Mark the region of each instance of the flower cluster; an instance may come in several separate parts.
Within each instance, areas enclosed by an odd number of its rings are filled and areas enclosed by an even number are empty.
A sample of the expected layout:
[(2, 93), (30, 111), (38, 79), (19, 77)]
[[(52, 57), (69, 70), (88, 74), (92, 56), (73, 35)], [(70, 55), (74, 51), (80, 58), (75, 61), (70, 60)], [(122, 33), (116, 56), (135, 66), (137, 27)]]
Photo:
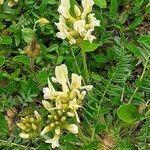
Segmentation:
[(18, 125), (17, 126), (22, 129), (22, 133), (19, 134), (21, 138), (27, 139), (28, 138), (33, 138), (37, 136), (37, 134), (38, 136), (40, 132), (42, 127), (42, 123), (41, 125), (42, 120), (41, 115), (36, 111), (34, 111), (34, 113), (35, 117), (26, 116), (25, 118), (21, 118), (21, 122), (16, 124)]
[(94, 31), (94, 27), (99, 26), (100, 26), (100, 21), (95, 18), (95, 14), (94, 13), (90, 13), (92, 12), (92, 8), (94, 4), (94, 1), (92, 0), (82, 0), (82, 10), (78, 5), (74, 5), (74, 11), (75, 15), (73, 17), (70, 13), (70, 0), (61, 0), (61, 3), (58, 9), (58, 12), (61, 14), (59, 18), (59, 23), (56, 23), (56, 25), (59, 31), (56, 36), (61, 39), (68, 39), (70, 44), (75, 44), (81, 41), (82, 40), (87, 40), (91, 42), (97, 38), (91, 33)]
[(24, 131), (20, 134), (21, 139), (22, 138), (32, 138), (39, 135), (45, 138), (45, 134), (49, 133), (50, 132), (54, 134), (53, 138), (46, 138), (46, 143), (50, 143), (52, 144), (52, 148), (59, 147), (59, 141), (61, 134), (61, 130), (66, 130), (74, 134), (78, 134), (78, 126), (75, 124), (70, 124), (68, 120), (71, 116), (71, 118), (75, 118), (79, 123), (81, 121), (80, 120), (77, 112), (78, 108), (82, 107), (81, 104), (87, 92), (89, 91), (94, 87), (91, 85), (83, 86), (81, 85), (82, 81), (82, 76), (76, 75), (78, 74), (73, 73), (71, 77), (71, 82), (69, 81), (68, 72), (66, 65), (62, 64), (62, 65), (56, 67), (55, 70), (55, 77), (51, 78), (54, 83), (58, 83), (61, 87), (60, 91), (55, 90), (55, 89), (49, 79), (48, 80), (48, 87), (43, 88), (44, 98), (45, 100), (42, 101), (43, 106), (48, 110), (48, 113), (46, 125), (45, 124), (43, 129), (41, 125), (42, 124), (42, 120), (40, 115), (37, 111), (33, 112), (35, 113), (35, 118), (27, 116), (27, 117), (21, 119), (21, 123), (16, 124)]
[[(17, 2), (18, 4), (18, 0), (9, 0), (8, 2), (8, 6), (11, 7), (13, 7)], [(4, 2), (4, 0), (0, 0), (0, 4), (1, 6)]]

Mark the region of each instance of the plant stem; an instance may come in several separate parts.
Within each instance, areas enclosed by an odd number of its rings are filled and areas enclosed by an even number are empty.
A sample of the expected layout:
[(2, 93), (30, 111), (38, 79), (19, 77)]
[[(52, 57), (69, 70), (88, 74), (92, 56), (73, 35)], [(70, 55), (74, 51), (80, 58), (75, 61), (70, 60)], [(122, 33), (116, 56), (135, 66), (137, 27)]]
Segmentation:
[[(28, 147), (27, 146), (14, 143), (9, 143), (9, 142), (4, 140), (0, 140), (0, 142), (6, 143), (7, 144), (11, 146), (15, 146), (25, 148), (30, 148)], [(30, 147), (31, 150), (36, 150), (36, 148)]]
[[(143, 80), (146, 70), (148, 66), (150, 55), (149, 55), (147, 60), (146, 61), (142, 74), (140, 78), (140, 82)], [(136, 88), (133, 93), (133, 94), (130, 99), (128, 103), (129, 105), (137, 92), (139, 88), (139, 86), (137, 87)]]
[(86, 54), (84, 49), (82, 48), (81, 47), (82, 58), (84, 70), (85, 78), (86, 83), (89, 83), (89, 74), (87, 66), (86, 58)]
[(77, 62), (76, 57), (72, 48), (71, 47), (71, 52), (75, 62), (75, 64), (77, 68), (78, 73), (81, 74), (81, 72)]
[(106, 87), (104, 92), (100, 101), (100, 105), (99, 106), (101, 105), (104, 100), (106, 93), (111, 84), (112, 81), (116, 72), (117, 68), (116, 69), (112, 75), (111, 78), (108, 83)]
[(35, 80), (42, 90), (42, 86), (38, 80), (37, 76), (36, 76), (34, 68), (34, 58), (30, 58), (30, 65), (31, 71)]

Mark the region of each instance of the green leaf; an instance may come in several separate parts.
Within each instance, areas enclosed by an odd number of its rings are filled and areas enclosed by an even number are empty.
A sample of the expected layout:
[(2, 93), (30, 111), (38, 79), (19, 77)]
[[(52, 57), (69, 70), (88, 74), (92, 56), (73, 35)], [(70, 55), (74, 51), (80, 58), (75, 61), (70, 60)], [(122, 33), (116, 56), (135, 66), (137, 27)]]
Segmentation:
[(1, 112), (0, 113), (0, 133), (8, 133), (9, 130), (7, 122), (5, 118)]
[(117, 13), (118, 5), (117, 0), (111, 0), (110, 14), (111, 17), (114, 18), (116, 17)]
[(26, 65), (30, 65), (30, 62), (28, 57), (24, 55), (18, 55), (14, 57), (13, 60), (14, 61), (16, 61)]
[(0, 67), (2, 67), (5, 62), (5, 57), (4, 56), (0, 56)]
[(7, 36), (0, 36), (0, 44), (10, 45), (12, 42), (12, 41), (11, 37)]
[(32, 38), (34, 34), (34, 31), (32, 29), (28, 28), (24, 28), (20, 31), (22, 31), (22, 35), (24, 40), (28, 43), (31, 42)]
[(106, 56), (102, 54), (99, 54), (94, 57), (95, 61), (102, 63), (106, 63), (107, 61), (107, 60)]
[(127, 43), (126, 48), (135, 54), (135, 55), (139, 57), (140, 55), (141, 57), (141, 52), (140, 54), (139, 49), (134, 45), (132, 44), (128, 44)]
[(137, 119), (137, 111), (136, 107), (132, 104), (124, 104), (126, 105), (122, 105), (118, 108), (117, 113), (118, 117), (123, 121), (129, 123), (131, 123)]
[(30, 106), (26, 107), (20, 112), (18, 116), (23, 117), (27, 116), (28, 115), (32, 114), (35, 108), (35, 106), (29, 107)]
[(118, 20), (121, 24), (124, 24), (128, 18), (128, 14), (127, 11), (125, 11), (121, 13)]
[(83, 50), (84, 49), (86, 52), (90, 52), (93, 51), (97, 49), (99, 45), (98, 43), (93, 43), (95, 42), (91, 43), (88, 41), (83, 41), (81, 46)]
[(14, 81), (10, 82), (9, 82), (5, 89), (8, 94), (12, 94), (16, 89), (16, 86)]
[(133, 29), (137, 26), (143, 21), (144, 17), (145, 16), (141, 16), (141, 17), (135, 19), (134, 22), (132, 22), (128, 28), (129, 28), (129, 30)]
[(106, 8), (107, 6), (106, 0), (94, 0), (95, 4), (100, 7), (102, 8)]

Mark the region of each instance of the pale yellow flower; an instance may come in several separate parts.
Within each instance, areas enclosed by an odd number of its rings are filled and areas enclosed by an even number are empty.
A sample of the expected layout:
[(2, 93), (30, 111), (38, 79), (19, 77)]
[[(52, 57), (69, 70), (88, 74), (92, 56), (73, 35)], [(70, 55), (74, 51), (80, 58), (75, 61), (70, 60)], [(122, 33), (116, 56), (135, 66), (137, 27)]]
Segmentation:
[(59, 143), (60, 135), (55, 134), (53, 138), (51, 139), (46, 140), (45, 143), (51, 143), (52, 145), (53, 150), (54, 148), (59, 147)]
[(24, 133), (20, 133), (19, 136), (24, 139), (26, 139), (30, 137), (29, 134)]
[(82, 19), (85, 19), (86, 15), (89, 14), (92, 10), (93, 4), (94, 6), (94, 1), (92, 0), (82, 0), (83, 11), (82, 15)]
[(41, 131), (41, 126), (42, 120), (41, 116), (35, 109), (34, 113), (35, 117), (26, 116), (25, 118), (21, 118), (21, 122), (19, 123), (17, 123), (17, 125), (22, 131), (21, 135), (20, 133), (19, 136), (22, 138), (26, 138), (24, 139), (28, 138), (32, 138), (35, 137), (41, 132), (40, 129)]
[(78, 126), (74, 124), (70, 124), (72, 125), (65, 125), (64, 128), (70, 132), (74, 134), (78, 134)]
[[(92, 0), (82, 0), (82, 4), (83, 10), (82, 12), (79, 7), (76, 5), (74, 5), (74, 7), (75, 17), (72, 17), (69, 11), (70, 11), (70, 1), (68, 0), (61, 0), (61, 3), (58, 10), (60, 14), (59, 23), (56, 23), (56, 25), (59, 31), (56, 35), (58, 38), (63, 39), (68, 39), (71, 45), (79, 43), (83, 40), (89, 40), (91, 43), (96, 37), (91, 33), (94, 31), (94, 27), (99, 26), (100, 26), (100, 21), (95, 18), (94, 13), (90, 13), (92, 12), (92, 8), (94, 4), (94, 1)], [(69, 27), (67, 24), (68, 22), (70, 25)]]

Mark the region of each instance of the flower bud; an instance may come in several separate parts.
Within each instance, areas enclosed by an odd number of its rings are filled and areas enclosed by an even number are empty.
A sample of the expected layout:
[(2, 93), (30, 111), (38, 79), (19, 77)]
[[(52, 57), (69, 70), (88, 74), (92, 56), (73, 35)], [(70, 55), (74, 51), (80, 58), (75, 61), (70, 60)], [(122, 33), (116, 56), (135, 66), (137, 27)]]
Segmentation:
[(74, 134), (77, 134), (78, 132), (78, 126), (74, 124), (70, 124), (72, 125), (65, 125), (65, 129), (66, 129)]
[(41, 133), (41, 137), (42, 136), (51, 130), (52, 130), (52, 126), (49, 125), (45, 127)]
[(41, 120), (41, 116), (35, 109), (34, 113), (36, 118), (38, 122), (41, 122), (42, 118)]
[(26, 139), (30, 137), (29, 134), (24, 133), (20, 133), (19, 136), (24, 139)]
[(43, 25), (48, 24), (50, 22), (48, 20), (44, 18), (40, 18), (40, 19), (35, 22), (38, 23), (39, 23)]

